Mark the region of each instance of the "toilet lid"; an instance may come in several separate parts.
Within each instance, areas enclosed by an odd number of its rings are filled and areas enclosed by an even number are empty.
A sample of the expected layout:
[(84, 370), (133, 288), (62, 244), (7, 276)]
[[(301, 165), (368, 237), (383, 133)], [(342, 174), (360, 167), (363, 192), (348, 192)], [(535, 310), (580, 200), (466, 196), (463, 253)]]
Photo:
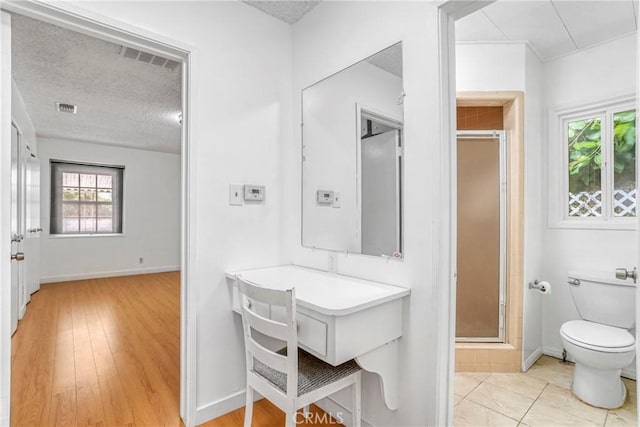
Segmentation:
[(578, 342), (593, 346), (604, 348), (619, 348), (632, 346), (635, 342), (634, 338), (627, 330), (620, 328), (582, 320), (575, 320), (564, 323), (561, 328), (561, 332), (568, 338)]

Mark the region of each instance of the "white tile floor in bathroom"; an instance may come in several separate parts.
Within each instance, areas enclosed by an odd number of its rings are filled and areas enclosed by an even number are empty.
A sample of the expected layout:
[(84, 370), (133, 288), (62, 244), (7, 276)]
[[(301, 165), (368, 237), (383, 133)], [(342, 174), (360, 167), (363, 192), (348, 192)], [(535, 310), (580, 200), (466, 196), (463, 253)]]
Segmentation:
[(621, 408), (610, 410), (596, 408), (584, 403), (574, 396), (570, 390), (574, 368), (572, 364), (564, 364), (557, 359), (543, 355), (527, 373), (456, 373), (455, 380), (454, 425), (458, 427), (465, 426), (630, 426), (637, 426), (636, 389), (636, 381), (623, 379), (628, 389), (627, 401)]

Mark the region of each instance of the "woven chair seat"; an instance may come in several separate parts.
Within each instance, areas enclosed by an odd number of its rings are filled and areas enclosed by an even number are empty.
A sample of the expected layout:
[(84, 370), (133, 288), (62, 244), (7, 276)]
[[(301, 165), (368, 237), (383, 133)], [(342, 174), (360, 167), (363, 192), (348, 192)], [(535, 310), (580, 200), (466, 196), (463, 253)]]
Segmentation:
[[(298, 348), (298, 384), (297, 395), (301, 396), (305, 394), (353, 374), (357, 372), (361, 369), (354, 360), (347, 361), (338, 366), (333, 366)], [(287, 375), (268, 366), (255, 359), (253, 372), (263, 377), (281, 390), (286, 394)], [(277, 351), (279, 354), (286, 355), (286, 348)]]

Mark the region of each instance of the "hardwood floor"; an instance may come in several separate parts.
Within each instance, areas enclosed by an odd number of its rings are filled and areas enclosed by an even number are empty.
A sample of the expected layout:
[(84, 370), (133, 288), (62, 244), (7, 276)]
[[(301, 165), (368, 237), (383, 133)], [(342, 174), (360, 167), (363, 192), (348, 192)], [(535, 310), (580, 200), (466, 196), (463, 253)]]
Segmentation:
[[(252, 427), (276, 427), (285, 425), (285, 413), (265, 399), (255, 401), (253, 414)], [(311, 414), (311, 418), (305, 422), (298, 423), (297, 426), (332, 427), (336, 427), (343, 426), (336, 419), (332, 418), (315, 405), (311, 405), (310, 410)], [(244, 416), (244, 407), (203, 424), (201, 427), (239, 427), (243, 426)], [(298, 419), (302, 421), (302, 415)]]
[[(11, 414), (12, 426), (182, 426), (179, 414), (179, 381), (180, 277), (178, 272), (86, 280), (42, 285), (40, 291), (33, 295), (25, 316), (12, 339), (12, 383)], [(284, 426), (284, 413), (264, 399), (255, 403), (253, 427)], [(204, 424), (208, 427), (239, 427), (243, 425), (244, 407)], [(314, 418), (310, 422), (298, 424), (319, 427), (340, 425), (313, 405)]]
[(26, 314), (12, 340), (12, 382), (11, 417), (13, 426), (104, 426), (137, 425), (143, 426), (180, 425), (179, 410), (179, 365), (180, 295), (179, 272), (77, 281), (42, 285), (41, 290), (33, 295)]

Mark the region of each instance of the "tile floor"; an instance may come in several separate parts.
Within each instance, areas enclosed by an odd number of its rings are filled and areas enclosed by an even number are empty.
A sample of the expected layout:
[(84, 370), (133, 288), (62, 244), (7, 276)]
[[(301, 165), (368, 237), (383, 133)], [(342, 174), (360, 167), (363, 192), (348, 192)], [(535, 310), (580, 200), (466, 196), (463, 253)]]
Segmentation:
[(573, 364), (564, 364), (557, 359), (543, 355), (527, 373), (456, 373), (455, 381), (454, 422), (455, 426), (604, 426), (637, 426), (636, 389), (636, 381), (624, 379), (628, 391), (627, 400), (621, 408), (610, 410), (595, 408), (580, 401), (570, 391), (573, 372)]

